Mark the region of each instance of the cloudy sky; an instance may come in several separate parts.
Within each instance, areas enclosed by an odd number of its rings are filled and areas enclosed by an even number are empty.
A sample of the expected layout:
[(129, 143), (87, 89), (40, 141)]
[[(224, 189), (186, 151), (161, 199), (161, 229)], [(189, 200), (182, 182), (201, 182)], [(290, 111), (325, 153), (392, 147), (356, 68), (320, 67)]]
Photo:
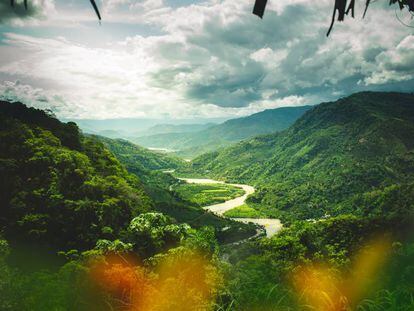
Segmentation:
[[(251, 14), (254, 0), (97, 0), (103, 20), (100, 25), (88, 0), (29, 0), (29, 10), (25, 11), (19, 0), (12, 10), (8, 0), (0, 0), (0, 97), (22, 101), (33, 106), (52, 109), (59, 117), (97, 119), (134, 117), (171, 119), (210, 117), (236, 117), (275, 107), (314, 104), (344, 96), (360, 90), (379, 90), (414, 91), (414, 28), (404, 27), (396, 17), (395, 7), (388, 7), (388, 0), (378, 0), (372, 4), (365, 19), (361, 19), (364, 1), (357, 0), (356, 18), (336, 23), (329, 39), (325, 35), (331, 19), (333, 0), (270, 0), (263, 20)], [(408, 13), (397, 13), (403, 21), (410, 23)]]

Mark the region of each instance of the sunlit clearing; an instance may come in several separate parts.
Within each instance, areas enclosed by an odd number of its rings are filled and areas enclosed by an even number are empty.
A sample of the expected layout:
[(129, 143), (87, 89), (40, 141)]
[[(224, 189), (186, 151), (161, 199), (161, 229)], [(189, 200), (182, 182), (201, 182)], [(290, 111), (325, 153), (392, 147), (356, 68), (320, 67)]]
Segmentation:
[(119, 257), (107, 257), (103, 262), (96, 264), (92, 267), (92, 276), (107, 294), (106, 303), (116, 310), (161, 311), (166, 310), (210, 310), (215, 300), (218, 285), (221, 278), (214, 266), (202, 256), (188, 251), (173, 252), (155, 258), (156, 264), (154, 271), (141, 265), (133, 264)]
[(295, 272), (293, 278), (296, 290), (300, 300), (313, 309), (319, 311), (334, 311), (351, 310), (369, 293), (373, 286), (377, 275), (381, 268), (383, 268), (389, 255), (391, 247), (391, 243), (389, 239), (385, 238), (380, 238), (372, 241), (363, 247), (356, 255), (350, 268), (347, 272), (339, 271), (327, 264), (312, 264), (302, 267)]

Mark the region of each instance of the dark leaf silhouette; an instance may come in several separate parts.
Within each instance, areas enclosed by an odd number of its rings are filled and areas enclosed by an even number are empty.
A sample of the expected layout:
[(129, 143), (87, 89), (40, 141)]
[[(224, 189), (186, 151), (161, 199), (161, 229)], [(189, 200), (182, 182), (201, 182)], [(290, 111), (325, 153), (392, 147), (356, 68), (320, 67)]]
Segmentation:
[(95, 11), (96, 15), (97, 15), (99, 20), (101, 20), (101, 18), (100, 13), (96, 4), (94, 0), (90, 0), (91, 3)]
[(366, 0), (365, 10), (364, 11), (363, 18), (364, 18), (368, 9), (370, 2), (370, 0)]
[[(97, 16), (99, 20), (101, 20), (101, 16), (97, 5), (95, 1), (96, 0), (90, 0), (91, 3)], [(24, 0), (24, 6), (27, 11), (28, 8), (28, 0)], [(14, 6), (14, 0), (10, 0), (10, 4), (13, 8)]]
[(351, 0), (351, 1), (346, 12), (346, 15), (348, 15), (351, 10), (351, 15), (354, 19), (355, 15), (354, 14), (355, 0)]
[[(332, 20), (328, 30), (327, 35), (328, 37), (331, 32), (336, 19), (336, 13), (338, 12), (337, 20), (342, 22), (345, 18), (345, 15), (348, 15), (351, 11), (351, 15), (354, 19), (355, 15), (355, 0), (350, 0), (348, 7), (347, 6), (347, 0), (334, 0), (334, 10), (332, 16)], [(253, 13), (261, 18), (263, 18), (264, 13), (267, 1), (268, 0), (256, 0), (254, 6)], [(404, 7), (408, 7), (408, 11), (414, 12), (414, 0), (390, 0), (389, 4), (392, 5), (398, 2), (400, 10), (404, 10)], [(364, 14), (363, 12), (363, 17), (365, 17), (369, 6), (371, 4), (371, 0), (366, 0), (365, 5)]]
[(333, 27), (335, 20), (337, 10), (338, 12), (338, 21), (343, 21), (345, 16), (346, 4), (346, 0), (335, 0), (335, 4), (331, 23), (327, 33), (327, 35), (328, 37)]
[(256, 0), (253, 10), (253, 14), (254, 14), (260, 17), (261, 18), (263, 18), (264, 13), (267, 2), (267, 0)]

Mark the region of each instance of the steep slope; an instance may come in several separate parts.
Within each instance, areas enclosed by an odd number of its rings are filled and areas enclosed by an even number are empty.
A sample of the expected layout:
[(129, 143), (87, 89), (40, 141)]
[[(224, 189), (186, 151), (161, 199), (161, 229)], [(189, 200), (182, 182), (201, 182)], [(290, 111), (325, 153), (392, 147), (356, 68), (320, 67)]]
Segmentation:
[(268, 110), (246, 117), (229, 120), (221, 124), (213, 126), (201, 131), (194, 132), (176, 133), (160, 134), (136, 138), (134, 141), (144, 146), (151, 147), (166, 148), (176, 150), (178, 155), (190, 157), (201, 154), (202, 152), (211, 151), (221, 147), (226, 146), (231, 142), (235, 142), (258, 135), (283, 130), (288, 127), (304, 113), (312, 107), (304, 106), (302, 107), (287, 107)]
[(176, 200), (173, 195), (169, 190), (171, 186), (177, 183), (177, 180), (170, 175), (162, 171), (176, 169), (183, 166), (185, 162), (178, 158), (170, 156), (164, 153), (154, 152), (122, 139), (112, 139), (100, 136), (90, 135), (91, 139), (104, 144), (126, 168), (130, 173), (136, 175), (141, 180), (146, 191), (156, 203), (161, 203), (176, 204)]
[(90, 136), (101, 142), (113, 153), (114, 153), (121, 162), (126, 166), (129, 171), (138, 174), (150, 170), (163, 170), (176, 169), (185, 163), (182, 159), (163, 153), (152, 151), (122, 139), (112, 139), (100, 136)]
[[(323, 103), (309, 111), (287, 130), (283, 132), (259, 137), (239, 143), (227, 149), (198, 157), (191, 163), (191, 169), (200, 173), (240, 182), (248, 182), (256, 184), (259, 188), (256, 194), (250, 201), (251, 205), (270, 215), (279, 216), (286, 213), (302, 219), (321, 217), (326, 213), (331, 215), (346, 212), (357, 212), (363, 214), (372, 214), (393, 211), (397, 208), (412, 208), (405, 198), (413, 193), (414, 171), (414, 96), (410, 94), (363, 92), (344, 98), (332, 103)], [(392, 203), (392, 196), (396, 202)]]
[(99, 136), (90, 136), (90, 138), (105, 145), (127, 169), (131, 173), (137, 176), (142, 182), (144, 190), (151, 198), (154, 202), (154, 209), (172, 217), (179, 222), (185, 222), (196, 228), (206, 226), (210, 226), (216, 228), (216, 236), (219, 241), (225, 243), (233, 241), (252, 234), (254, 227), (218, 217), (210, 213), (207, 213), (189, 200), (184, 199), (174, 191), (171, 191), (181, 182), (169, 174), (164, 173), (165, 170), (178, 169), (186, 163), (181, 159), (169, 156), (168, 154), (155, 152), (146, 149), (124, 140), (120, 139), (111, 139)]
[(118, 161), (102, 144), (82, 135), (79, 131), (75, 123), (62, 123), (43, 111), (29, 108), (19, 103), (0, 102), (0, 227), (10, 241), (38, 247), (45, 247), (53, 250), (86, 249), (94, 246), (98, 238), (110, 238), (119, 234), (129, 223), (133, 217), (152, 209), (153, 203), (145, 192), (141, 181), (136, 177), (128, 173)]

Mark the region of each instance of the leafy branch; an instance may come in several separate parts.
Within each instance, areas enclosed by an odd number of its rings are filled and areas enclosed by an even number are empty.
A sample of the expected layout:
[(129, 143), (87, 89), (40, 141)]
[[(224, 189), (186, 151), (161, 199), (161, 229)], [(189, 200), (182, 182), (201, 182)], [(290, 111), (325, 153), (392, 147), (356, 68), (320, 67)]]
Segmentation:
[[(335, 22), (337, 11), (338, 13), (337, 21), (342, 21), (345, 19), (345, 15), (349, 15), (349, 12), (354, 19), (355, 15), (355, 0), (350, 0), (349, 5), (347, 0), (335, 0), (334, 8), (333, 12), (332, 19), (330, 26), (326, 35), (329, 36), (333, 28)], [(390, 0), (389, 4), (392, 5), (398, 3), (400, 10), (403, 10), (406, 6), (409, 12), (414, 12), (414, 0)], [(256, 0), (253, 10), (253, 13), (261, 18), (263, 18), (264, 13), (267, 2), (267, 0)], [(367, 12), (369, 5), (375, 1), (370, 0), (366, 0), (364, 12), (362, 17), (364, 18)]]

